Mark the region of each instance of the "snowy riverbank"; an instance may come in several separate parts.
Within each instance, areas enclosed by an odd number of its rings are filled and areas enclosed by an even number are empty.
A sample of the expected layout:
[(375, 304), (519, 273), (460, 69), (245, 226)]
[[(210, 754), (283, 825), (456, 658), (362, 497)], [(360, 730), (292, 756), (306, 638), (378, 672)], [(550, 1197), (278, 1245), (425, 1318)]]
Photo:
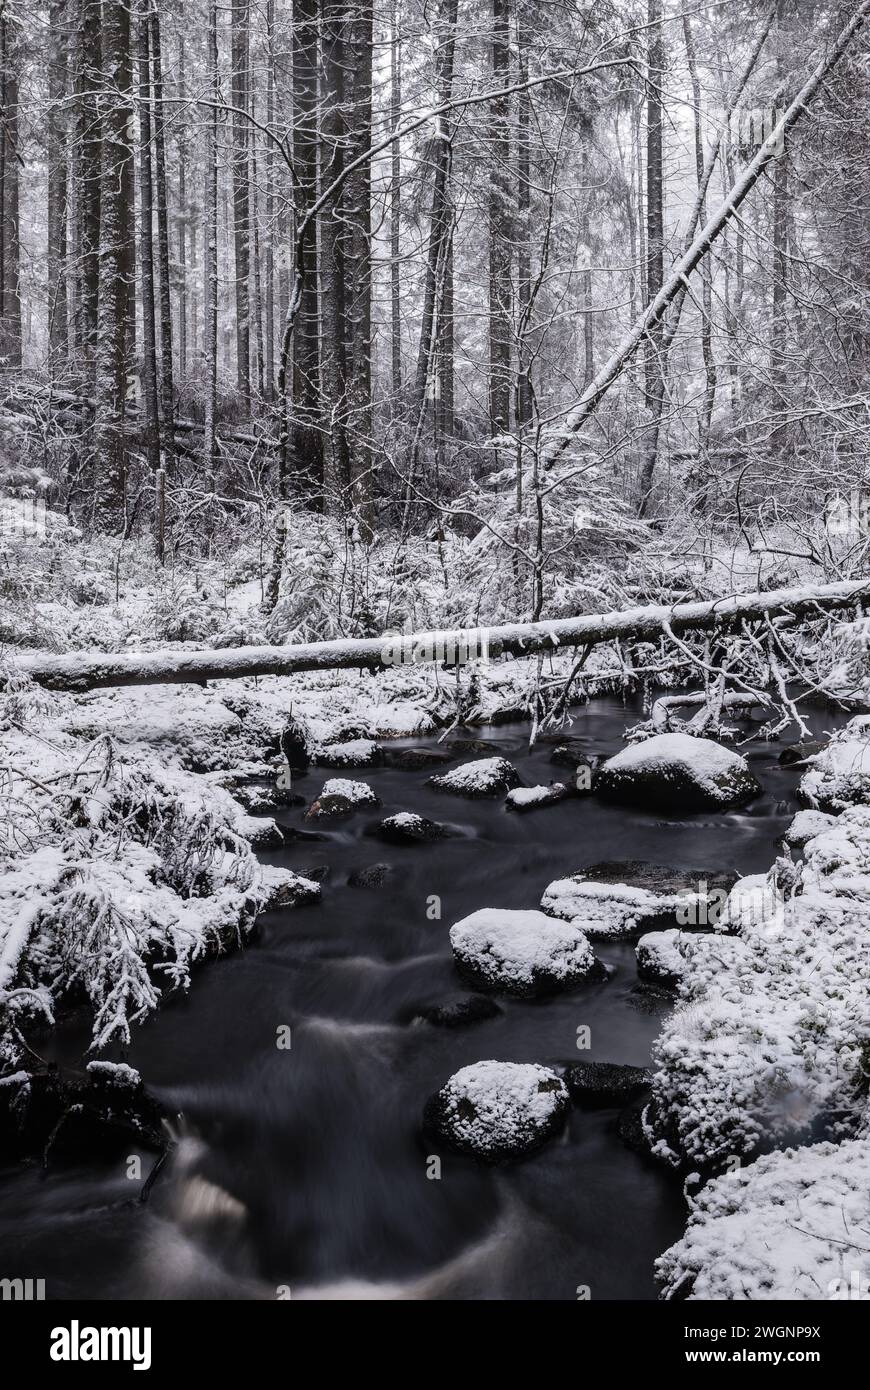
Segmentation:
[(720, 924), (737, 936), (690, 936), (678, 962), (680, 1003), (666, 1023), (655, 1050), (654, 1100), (648, 1116), (656, 1152), (684, 1168), (719, 1174), (699, 1190), (696, 1172), (686, 1179), (692, 1209), (686, 1234), (658, 1263), (666, 1297), (734, 1299), (847, 1298), (870, 1286), (870, 1252), (867, 1241), (870, 1117), (867, 1100), (870, 1071), (870, 811), (866, 773), (870, 766), (870, 719), (854, 718), (813, 761), (800, 786), (807, 805), (840, 814), (814, 817), (814, 833), (793, 858), (788, 852), (768, 873), (736, 884)]

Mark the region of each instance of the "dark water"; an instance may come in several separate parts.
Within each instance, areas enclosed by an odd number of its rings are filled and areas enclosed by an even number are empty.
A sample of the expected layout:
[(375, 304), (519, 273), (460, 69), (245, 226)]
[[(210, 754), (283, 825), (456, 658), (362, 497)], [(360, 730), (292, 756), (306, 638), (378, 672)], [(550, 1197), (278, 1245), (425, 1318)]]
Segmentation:
[[(668, 1002), (640, 1005), (632, 944), (597, 945), (597, 953), (615, 969), (610, 980), (541, 1002), (504, 1001), (501, 1016), (453, 1031), (411, 1021), (417, 1009), (459, 993), (447, 936), (452, 921), (480, 907), (536, 907), (546, 883), (601, 859), (646, 859), (688, 868), (725, 867), (748, 873), (767, 869), (793, 811), (797, 772), (776, 764), (783, 745), (758, 743), (746, 749), (765, 794), (748, 808), (728, 814), (670, 820), (584, 798), (518, 816), (496, 802), (459, 801), (425, 787), (425, 774), (376, 769), (355, 774), (372, 784), (383, 804), (330, 827), (325, 841), (298, 844), (269, 858), (300, 870), (326, 869), (320, 905), (267, 915), (253, 947), (200, 969), (189, 996), (172, 1000), (138, 1035), (128, 1058), (168, 1107), (183, 1113), (179, 1145), (143, 1206), (123, 1167), (49, 1173), (17, 1169), (0, 1182), (1, 1273), (46, 1278), (49, 1297), (126, 1298), (249, 1298), (356, 1297), (568, 1299), (588, 1285), (593, 1299), (654, 1299), (653, 1259), (681, 1233), (685, 1217), (679, 1186), (668, 1172), (624, 1147), (615, 1132), (616, 1110), (573, 1111), (564, 1136), (524, 1163), (492, 1169), (434, 1148), (418, 1131), (422, 1103), (459, 1067), (481, 1059), (557, 1063), (583, 1059), (645, 1064)], [(414, 848), (386, 846), (364, 832), (378, 816), (405, 809), (453, 824), (457, 837)], [(614, 752), (637, 715), (615, 700), (601, 700), (577, 713), (572, 731), (591, 754)], [(484, 732), (494, 750), (509, 756), (528, 785), (567, 774), (549, 764), (549, 746), (527, 752), (527, 729), (513, 726)], [(351, 870), (386, 861), (397, 870), (389, 885), (376, 891), (347, 886)], [(301, 786), (312, 799), (330, 772), (314, 770)], [(427, 1178), (427, 1159), (437, 1152), (443, 1161), (439, 1181)], [(591, 1028), (592, 1050), (576, 1051), (577, 1028)], [(290, 1050), (276, 1047), (277, 1029), (291, 1028)], [(818, 714), (816, 731), (834, 726), (835, 717)], [(288, 811), (284, 822), (299, 826), (302, 811)], [(75, 1042), (72, 1032), (59, 1040), (62, 1053)]]

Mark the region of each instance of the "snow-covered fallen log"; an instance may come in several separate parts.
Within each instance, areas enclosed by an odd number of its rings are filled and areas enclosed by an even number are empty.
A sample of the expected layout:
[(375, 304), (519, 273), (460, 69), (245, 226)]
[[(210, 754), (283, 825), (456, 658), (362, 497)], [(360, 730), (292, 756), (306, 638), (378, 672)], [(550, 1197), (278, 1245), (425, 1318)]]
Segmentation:
[(456, 664), (479, 657), (522, 656), (571, 648), (589, 648), (605, 642), (656, 642), (663, 637), (695, 631), (731, 631), (745, 624), (781, 618), (802, 619), (849, 609), (870, 596), (870, 578), (823, 585), (808, 585), (671, 606), (656, 605), (550, 621), (508, 624), (490, 628), (442, 630), (365, 639), (347, 639), (287, 646), (245, 646), (231, 649), (108, 654), (94, 657), (75, 654), (20, 657), (19, 667), (37, 683), (54, 690), (82, 691), (102, 687), (197, 682), (265, 675), (288, 675), (305, 671), (381, 668), (429, 662)]

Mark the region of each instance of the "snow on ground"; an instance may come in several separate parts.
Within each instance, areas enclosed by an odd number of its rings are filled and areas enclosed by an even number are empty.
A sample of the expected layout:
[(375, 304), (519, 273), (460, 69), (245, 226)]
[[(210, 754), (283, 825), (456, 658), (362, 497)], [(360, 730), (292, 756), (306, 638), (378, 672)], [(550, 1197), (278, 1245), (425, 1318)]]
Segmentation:
[(569, 1096), (565, 1082), (554, 1072), (538, 1064), (510, 1063), (487, 1060), (464, 1067), (453, 1075), (427, 1106), (426, 1119), (429, 1125), (456, 1147), (485, 1159), (517, 1157), (538, 1147), (558, 1129), (569, 1106)]
[(707, 1184), (691, 1201), (691, 1215), (685, 1235), (656, 1262), (665, 1298), (682, 1297), (698, 1300), (840, 1300), (870, 1297), (870, 1141), (857, 1139), (838, 1145), (826, 1143), (766, 1155)]
[(450, 929), (451, 946), (460, 968), (474, 976), (480, 983), (512, 993), (530, 994), (542, 989), (570, 986), (587, 976), (594, 963), (594, 955), (586, 937), (575, 925), (557, 921), (537, 911), (484, 908), (456, 922)]

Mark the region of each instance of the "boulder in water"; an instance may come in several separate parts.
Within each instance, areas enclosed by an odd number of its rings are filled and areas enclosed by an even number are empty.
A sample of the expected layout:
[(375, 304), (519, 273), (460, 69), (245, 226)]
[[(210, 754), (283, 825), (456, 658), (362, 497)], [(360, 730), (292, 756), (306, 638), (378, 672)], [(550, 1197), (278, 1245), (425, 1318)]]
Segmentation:
[(570, 1066), (563, 1075), (572, 1099), (581, 1104), (591, 1107), (613, 1105), (625, 1105), (647, 1090), (651, 1086), (652, 1074), (649, 1069), (627, 1065), (603, 1062), (584, 1062)]
[(453, 1147), (487, 1163), (520, 1158), (537, 1150), (562, 1128), (569, 1106), (568, 1088), (555, 1072), (539, 1065), (486, 1060), (467, 1066), (458, 1071), (426, 1105), (423, 1125)]
[(592, 939), (625, 939), (652, 928), (716, 926), (730, 889), (738, 877), (733, 871), (706, 869), (682, 870), (643, 861), (609, 861), (592, 865), (569, 877), (553, 881), (545, 891), (540, 904), (544, 912), (574, 923)]
[(383, 819), (375, 828), (374, 833), (388, 843), (404, 845), (433, 841), (445, 837), (448, 833), (445, 827), (413, 812), (399, 812)]
[(450, 939), (457, 965), (464, 977), (477, 987), (523, 996), (531, 996), (576, 986), (584, 980), (606, 978), (583, 932), (575, 924), (558, 921), (534, 910), (480, 909), (451, 926)]
[(334, 742), (319, 748), (316, 757), (317, 764), (324, 767), (340, 769), (345, 768), (357, 768), (374, 766), (380, 762), (380, 750), (375, 742), (368, 738), (357, 738), (339, 742)]
[(388, 863), (380, 862), (352, 871), (348, 878), (349, 886), (366, 889), (378, 889), (384, 887), (392, 878), (394, 874), (393, 867)]
[(743, 756), (711, 740), (682, 733), (660, 734), (629, 746), (605, 762), (595, 775), (594, 790), (605, 799), (677, 814), (724, 810), (748, 802), (762, 790)]
[(526, 812), (560, 802), (569, 797), (570, 791), (564, 783), (555, 782), (548, 785), (540, 785), (532, 787), (517, 787), (508, 792), (505, 803), (508, 809), (519, 812)]
[(425, 1007), (418, 1010), (416, 1016), (437, 1027), (456, 1028), (488, 1020), (501, 1014), (502, 1010), (494, 1000), (484, 995), (472, 994)]
[(429, 779), (430, 784), (437, 789), (456, 795), (472, 798), (483, 798), (502, 794), (519, 785), (520, 779), (516, 770), (507, 759), (500, 757), (490, 757), (466, 763), (448, 772)]

